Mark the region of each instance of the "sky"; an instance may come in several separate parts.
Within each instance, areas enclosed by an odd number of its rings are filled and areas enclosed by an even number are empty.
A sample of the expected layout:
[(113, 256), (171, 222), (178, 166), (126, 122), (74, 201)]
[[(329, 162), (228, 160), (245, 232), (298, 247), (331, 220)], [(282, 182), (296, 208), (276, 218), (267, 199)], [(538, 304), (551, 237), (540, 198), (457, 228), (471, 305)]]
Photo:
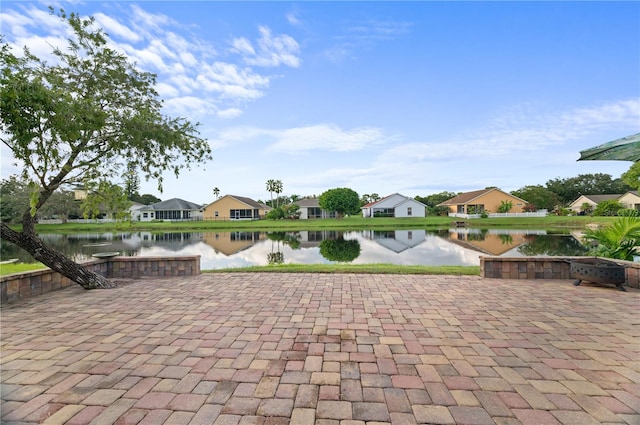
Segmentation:
[[(164, 103), (163, 113), (200, 123), (200, 134), (212, 147), (212, 160), (177, 177), (167, 172), (161, 194), (155, 182), (142, 181), (140, 194), (150, 193), (164, 200), (176, 198), (205, 205), (216, 200), (213, 191), (265, 201), (271, 199), (265, 183), (271, 179), (283, 182), (283, 195), (312, 196), (343, 186), (362, 194), (422, 196), (443, 192), (464, 192), (495, 186), (507, 191), (590, 173), (605, 173), (619, 178), (633, 163), (622, 161), (577, 161), (581, 150), (640, 132), (640, 1), (541, 1), (537, 2), (429, 1), (297, 1), (139, 1), (34, 2), (2, 0), (0, 31), (11, 45), (29, 47), (34, 54), (47, 58), (52, 47), (65, 41), (67, 28), (46, 8), (50, 5), (93, 18), (110, 35), (111, 43), (142, 70), (157, 74), (157, 90)], [(1, 178), (17, 173), (9, 150), (2, 144)]]

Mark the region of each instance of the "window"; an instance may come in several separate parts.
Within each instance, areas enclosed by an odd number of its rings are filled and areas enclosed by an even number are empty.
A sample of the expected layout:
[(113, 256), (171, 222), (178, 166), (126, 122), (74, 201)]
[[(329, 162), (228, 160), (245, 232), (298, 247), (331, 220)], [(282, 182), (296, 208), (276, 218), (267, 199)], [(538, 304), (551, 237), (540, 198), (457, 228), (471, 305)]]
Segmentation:
[(144, 212), (143, 214), (143, 218), (147, 218), (148, 217), (148, 213)]
[(308, 210), (308, 217), (309, 219), (318, 218), (322, 218), (322, 211), (320, 208), (316, 207), (309, 207)]
[(412, 215), (412, 207), (408, 207), (407, 210), (407, 215), (410, 216)]
[(214, 212), (214, 217), (217, 217), (215, 218), (219, 217), (219, 212), (217, 211)]
[(252, 209), (233, 209), (231, 210), (230, 211), (230, 218), (233, 219), (250, 219), (254, 217)]

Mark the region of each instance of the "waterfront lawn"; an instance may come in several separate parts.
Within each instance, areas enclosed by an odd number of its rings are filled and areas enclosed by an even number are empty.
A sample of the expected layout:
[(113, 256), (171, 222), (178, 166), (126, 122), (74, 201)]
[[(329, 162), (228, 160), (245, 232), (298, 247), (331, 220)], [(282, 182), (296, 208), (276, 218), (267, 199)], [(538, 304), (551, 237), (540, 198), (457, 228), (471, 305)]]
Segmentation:
[(608, 224), (616, 217), (562, 216), (493, 218), (464, 220), (451, 217), (431, 216), (423, 218), (365, 218), (358, 216), (353, 216), (340, 219), (286, 220), (258, 220), (254, 221), (232, 220), (218, 221), (214, 220), (202, 221), (170, 222), (154, 221), (150, 222), (112, 223), (94, 223), (38, 224), (36, 228), (37, 232), (46, 233), (71, 233), (91, 231), (206, 231), (211, 230), (232, 231), (265, 231), (338, 230), (343, 229), (348, 231), (376, 229), (381, 230), (414, 229), (445, 229), (453, 226), (455, 221), (466, 221), (469, 227), (482, 228), (518, 228), (555, 229), (580, 229), (592, 224)]
[(10, 275), (8, 274), (22, 273), (37, 270), (44, 269), (48, 268), (46, 266), (40, 263), (6, 263), (4, 264), (0, 264), (0, 276)]
[(203, 270), (203, 273), (251, 272), (301, 273), (343, 273), (366, 274), (417, 274), (440, 275), (480, 275), (480, 266), (429, 266), (381, 264), (283, 264), (281, 265), (255, 266), (240, 268), (233, 268), (210, 270)]

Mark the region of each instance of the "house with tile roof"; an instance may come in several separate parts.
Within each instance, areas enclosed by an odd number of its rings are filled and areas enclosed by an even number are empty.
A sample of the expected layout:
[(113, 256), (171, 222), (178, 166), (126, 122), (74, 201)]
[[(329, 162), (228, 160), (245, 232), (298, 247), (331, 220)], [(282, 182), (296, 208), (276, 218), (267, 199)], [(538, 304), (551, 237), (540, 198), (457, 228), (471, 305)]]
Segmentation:
[(361, 207), (363, 217), (426, 217), (426, 205), (412, 198), (396, 193), (367, 204)]
[(503, 202), (511, 202), (512, 206), (510, 213), (522, 213), (528, 202), (521, 198), (515, 196), (496, 188), (485, 189), (462, 193), (437, 205), (444, 206), (449, 208), (451, 214), (459, 214), (468, 215), (488, 213), (496, 213)]
[(255, 220), (264, 219), (266, 214), (271, 208), (250, 198), (233, 195), (226, 195), (203, 207), (203, 220)]
[(150, 221), (154, 220), (171, 221), (181, 221), (202, 220), (202, 205), (176, 198), (167, 200), (144, 206), (138, 209), (137, 212), (140, 221)]

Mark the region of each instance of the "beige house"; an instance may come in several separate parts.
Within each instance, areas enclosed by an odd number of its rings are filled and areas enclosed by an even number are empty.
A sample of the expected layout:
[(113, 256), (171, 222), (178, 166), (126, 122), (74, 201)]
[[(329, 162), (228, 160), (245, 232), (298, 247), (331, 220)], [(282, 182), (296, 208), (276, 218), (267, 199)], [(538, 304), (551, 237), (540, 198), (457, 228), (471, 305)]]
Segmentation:
[(463, 193), (437, 205), (440, 206), (445, 206), (449, 208), (451, 214), (468, 214), (497, 213), (499, 208), (503, 202), (511, 202), (512, 206), (509, 213), (520, 213), (524, 212), (524, 207), (528, 202), (518, 197), (512, 195), (497, 188), (480, 190)]
[(257, 220), (265, 218), (266, 213), (269, 211), (269, 207), (246, 197), (231, 195), (226, 195), (204, 207), (203, 212), (203, 220)]
[(624, 195), (616, 194), (601, 194), (597, 195), (582, 195), (574, 201), (569, 205), (569, 209), (577, 213), (581, 212), (585, 209), (586, 205), (589, 205), (591, 210), (595, 209), (598, 204), (599, 203), (604, 201), (617, 200)]
[(226, 256), (230, 256), (251, 247), (260, 241), (265, 239), (266, 237), (264, 232), (245, 232), (235, 231), (233, 232), (221, 232), (217, 233), (209, 232), (204, 232), (204, 243), (212, 247), (217, 253), (221, 253)]
[(631, 209), (640, 210), (640, 196), (638, 191), (630, 191), (621, 196), (617, 200), (626, 208)]
[(624, 194), (612, 194), (590, 195), (582, 195), (569, 205), (569, 209), (578, 213), (583, 212), (585, 204), (590, 205), (591, 210), (595, 209), (600, 202), (615, 200), (619, 202), (624, 208), (640, 210), (640, 197), (638, 191), (630, 191)]

